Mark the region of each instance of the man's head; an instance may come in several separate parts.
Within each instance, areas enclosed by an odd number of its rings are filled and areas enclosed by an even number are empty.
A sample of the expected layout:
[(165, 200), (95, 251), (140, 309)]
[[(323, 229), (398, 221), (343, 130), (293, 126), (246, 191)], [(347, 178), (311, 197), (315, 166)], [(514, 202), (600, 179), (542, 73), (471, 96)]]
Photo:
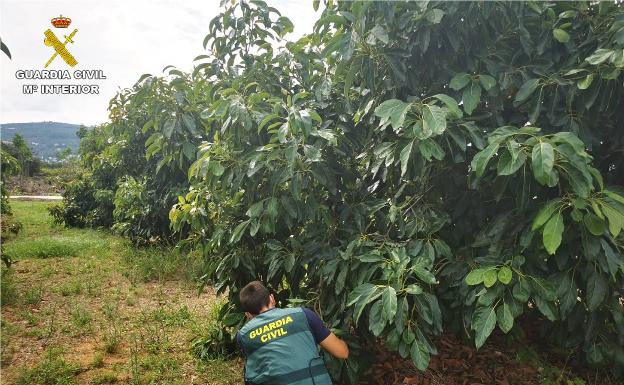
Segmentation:
[(267, 288), (259, 281), (254, 281), (249, 283), (244, 287), (242, 289), (239, 294), (239, 298), (243, 309), (248, 319), (250, 319), (264, 311), (275, 307), (275, 300), (272, 294), (270, 294)]

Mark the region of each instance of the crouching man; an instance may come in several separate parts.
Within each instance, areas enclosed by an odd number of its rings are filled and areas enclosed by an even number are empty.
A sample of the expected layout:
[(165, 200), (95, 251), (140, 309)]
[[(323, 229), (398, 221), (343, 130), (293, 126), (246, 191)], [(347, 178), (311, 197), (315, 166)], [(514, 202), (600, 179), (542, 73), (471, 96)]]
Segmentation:
[(316, 313), (306, 308), (291, 308), (281, 309), (275, 307), (276, 302), (273, 296), (261, 282), (255, 281), (246, 285), (239, 294), (241, 304), (249, 321), (241, 328), (236, 337), (245, 355), (245, 383), (256, 385), (331, 385), (332, 383), (322, 359), (319, 355), (318, 345), (335, 357), (341, 359), (348, 359), (349, 352), (347, 344), (332, 333), (323, 323)]

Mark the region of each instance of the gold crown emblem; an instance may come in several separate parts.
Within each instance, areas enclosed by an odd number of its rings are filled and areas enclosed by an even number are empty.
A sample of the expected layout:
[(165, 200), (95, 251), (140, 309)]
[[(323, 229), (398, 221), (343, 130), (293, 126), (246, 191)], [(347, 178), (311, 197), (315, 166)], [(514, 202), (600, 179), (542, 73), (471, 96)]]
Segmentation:
[(71, 23), (71, 19), (67, 17), (63, 17), (61, 14), (59, 17), (51, 19), (51, 23), (54, 27), (59, 28), (67, 28)]

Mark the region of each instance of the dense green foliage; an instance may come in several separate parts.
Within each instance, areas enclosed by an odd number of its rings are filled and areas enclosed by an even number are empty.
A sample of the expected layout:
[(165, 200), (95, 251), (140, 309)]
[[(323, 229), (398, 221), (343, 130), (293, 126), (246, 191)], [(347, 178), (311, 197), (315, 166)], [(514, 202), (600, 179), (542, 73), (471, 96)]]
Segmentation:
[[(89, 183), (101, 183), (114, 205), (114, 227), (135, 238), (164, 234), (162, 213), (180, 196), (168, 214), (184, 245), (201, 249), (210, 267), (204, 276), (235, 301), (240, 287), (254, 278), (270, 283), (283, 305), (304, 303), (315, 308), (333, 328), (354, 332), (360, 342), (379, 339), (423, 370), (436, 350), (430, 338), (445, 329), (466, 335), (480, 348), (497, 326), (504, 334), (530, 321), (549, 342), (577, 351), (576, 360), (624, 371), (623, 250), (624, 198), (622, 194), (624, 137), (618, 128), (623, 124), (624, 10), (614, 3), (353, 2), (329, 3), (310, 34), (293, 43), (282, 39), (294, 26), (261, 1), (226, 3), (224, 12), (210, 23), (204, 46), (210, 54), (199, 56), (192, 75), (170, 69), (168, 78), (144, 77), (132, 88), (119, 94), (111, 104), (111, 122), (83, 138), (81, 155), (91, 175)], [(365, 366), (354, 341), (349, 365), (332, 362), (334, 373), (352, 381)]]
[(201, 87), (192, 87), (186, 75), (174, 70), (178, 77), (170, 81), (160, 78), (151, 78), (119, 93), (110, 103), (110, 123), (79, 132), (82, 138), (78, 152), (85, 170), (65, 191), (63, 204), (51, 210), (57, 222), (73, 226), (109, 227), (114, 223), (114, 229), (140, 243), (162, 241), (168, 241), (171, 236), (168, 214), (168, 210), (188, 187), (186, 172), (195, 159), (200, 137), (198, 110), (202, 104), (198, 97), (204, 93)]

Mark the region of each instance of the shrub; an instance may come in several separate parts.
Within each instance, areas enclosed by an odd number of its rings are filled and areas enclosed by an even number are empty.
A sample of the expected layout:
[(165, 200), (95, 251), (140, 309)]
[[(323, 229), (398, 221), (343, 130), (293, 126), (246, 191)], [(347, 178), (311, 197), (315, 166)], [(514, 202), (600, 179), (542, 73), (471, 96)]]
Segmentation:
[(173, 189), (164, 194), (152, 189), (147, 186), (149, 179), (144, 176), (140, 181), (128, 176), (121, 179), (115, 194), (114, 203), (115, 208), (113, 212), (114, 221), (113, 230), (131, 239), (136, 243), (142, 244), (149, 243), (159, 243), (163, 241), (162, 237), (170, 233), (170, 225), (168, 217), (168, 211), (162, 209), (172, 206), (177, 200), (177, 196), (180, 191)]
[[(82, 134), (79, 152), (82, 165), (88, 171), (65, 192), (63, 204), (51, 212), (58, 222), (71, 226), (115, 226), (115, 230), (130, 237), (137, 243), (171, 242), (172, 236), (167, 213), (179, 194), (188, 188), (187, 169), (196, 158), (197, 146), (201, 140), (198, 111), (192, 103), (208, 85), (193, 83), (180, 71), (176, 80), (171, 82), (155, 77), (143, 77), (135, 86), (120, 93), (111, 101), (111, 122)], [(169, 118), (161, 119), (164, 113)]]
[(82, 175), (78, 175), (76, 179), (66, 185), (65, 191), (63, 193), (63, 203), (49, 207), (50, 214), (53, 218), (55, 223), (62, 224), (73, 227), (110, 227), (113, 222), (112, 214), (113, 206), (113, 192), (105, 189), (98, 189), (94, 186), (90, 176), (87, 173)]
[(191, 346), (191, 351), (192, 355), (201, 360), (208, 360), (231, 357), (238, 349), (235, 337), (235, 327), (241, 324), (243, 320), (242, 314), (233, 312), (232, 306), (225, 302), (214, 306), (212, 309), (212, 316), (207, 327), (202, 327), (200, 335), (193, 339)]

